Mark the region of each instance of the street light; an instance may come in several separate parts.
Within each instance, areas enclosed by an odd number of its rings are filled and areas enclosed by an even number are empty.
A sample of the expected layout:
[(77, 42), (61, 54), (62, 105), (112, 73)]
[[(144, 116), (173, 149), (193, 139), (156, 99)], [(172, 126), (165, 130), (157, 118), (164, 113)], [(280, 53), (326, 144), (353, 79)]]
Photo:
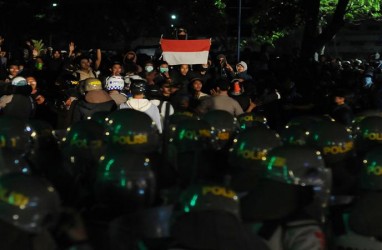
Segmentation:
[(53, 8), (54, 7), (57, 7), (59, 5), (56, 3), (52, 3)]
[(171, 18), (173, 20), (177, 19), (177, 17), (174, 13), (173, 15), (172, 13)]

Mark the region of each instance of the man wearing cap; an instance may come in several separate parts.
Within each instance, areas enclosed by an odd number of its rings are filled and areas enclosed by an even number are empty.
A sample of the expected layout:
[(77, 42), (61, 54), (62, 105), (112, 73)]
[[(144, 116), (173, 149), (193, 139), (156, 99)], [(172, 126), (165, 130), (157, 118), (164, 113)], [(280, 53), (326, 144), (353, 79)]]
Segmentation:
[(110, 112), (115, 111), (117, 107), (115, 102), (110, 96), (107, 92), (102, 89), (102, 84), (100, 80), (96, 78), (89, 78), (85, 80), (84, 86), (85, 94), (84, 98), (76, 103), (71, 105), (76, 105), (73, 110), (73, 116), (72, 121), (73, 123), (81, 120), (85, 120), (93, 114), (100, 111), (105, 111)]

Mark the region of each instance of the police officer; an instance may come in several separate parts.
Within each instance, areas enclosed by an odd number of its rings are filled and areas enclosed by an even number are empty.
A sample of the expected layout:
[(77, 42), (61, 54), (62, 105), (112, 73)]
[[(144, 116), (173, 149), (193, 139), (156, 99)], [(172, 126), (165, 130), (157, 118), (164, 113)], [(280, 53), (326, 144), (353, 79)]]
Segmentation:
[(222, 172), (215, 169), (214, 161), (216, 160), (213, 153), (214, 149), (214, 144), (216, 140), (216, 136), (215, 129), (207, 122), (203, 120), (186, 119), (179, 122), (171, 138), (169, 138), (168, 153), (167, 158), (169, 163), (177, 174), (178, 183), (181, 187), (185, 187), (192, 183), (209, 180), (214, 180), (221, 179)]
[(170, 249), (209, 249), (213, 250), (236, 249), (268, 249), (262, 241), (258, 237), (254, 236), (250, 238), (248, 233), (243, 226), (240, 217), (240, 212), (239, 197), (232, 189), (211, 183), (192, 185), (182, 192), (179, 199), (174, 208), (173, 216), (174, 222), (171, 227), (172, 236), (175, 241)]
[(325, 169), (325, 165), (320, 152), (304, 146), (288, 146), (277, 147), (269, 151), (264, 160), (264, 175), (256, 187), (241, 198), (241, 209), (243, 218), (246, 223), (252, 227), (261, 221), (262, 225), (255, 231), (265, 240), (271, 249), (325, 249), (325, 237), (319, 223), (324, 219), (325, 209), (329, 198), (330, 186), (330, 178), (329, 171)]
[(56, 224), (58, 220), (60, 209), (60, 201), (57, 193), (51, 184), (44, 179), (23, 174), (9, 174), (0, 177), (0, 207), (1, 211), (0, 220), (1, 233), (1, 249), (55, 249), (56, 245), (50, 232)]
[[(56, 168), (55, 173), (56, 171), (55, 179), (57, 179), (56, 185), (59, 184), (60, 190), (63, 196), (64, 201), (68, 201), (73, 205), (78, 207), (89, 206), (88, 201), (92, 197), (91, 193), (95, 178), (98, 161), (101, 156), (104, 152), (106, 147), (105, 127), (93, 120), (83, 120), (75, 123), (68, 128), (67, 134), (62, 140), (61, 148), (64, 167), (60, 168)], [(67, 184), (71, 182), (71, 186)], [(58, 178), (60, 176), (61, 180)]]
[(61, 205), (60, 197), (51, 183), (44, 178), (36, 176), (27, 175), (19, 173), (15, 173), (5, 175), (0, 177), (0, 210), (2, 211), (0, 217), (0, 228), (2, 232), (0, 237), (1, 243), (1, 249), (9, 250), (14, 249), (53, 249), (61, 249), (92, 250), (87, 241), (87, 235), (78, 213), (72, 210), (64, 209)]
[[(117, 224), (115, 230), (120, 231), (119, 225), (124, 226), (123, 216), (131, 214), (151, 207), (156, 199), (156, 178), (153, 169), (151, 159), (145, 154), (134, 152), (127, 152), (123, 150), (110, 147), (100, 159), (93, 188), (95, 198), (95, 202), (91, 208), (86, 213), (85, 219), (86, 223), (89, 227), (89, 237), (91, 241), (102, 249), (112, 249), (109, 244), (108, 232), (110, 223)], [(127, 243), (133, 241), (134, 233), (126, 234), (123, 242), (127, 241)], [(123, 221), (118, 223), (119, 218)], [(133, 225), (138, 227), (141, 225)]]
[(0, 176), (4, 174), (16, 172), (30, 173), (31, 169), (30, 165), (26, 156), (30, 153), (32, 145), (32, 135), (34, 135), (34, 130), (24, 122), (16, 118), (1, 116), (0, 119)]
[(343, 222), (345, 230), (342, 235), (337, 236), (335, 242), (336, 249), (369, 249), (371, 250), (382, 249), (382, 232), (381, 227), (382, 223), (382, 219), (380, 215), (381, 205), (381, 196), (382, 184), (381, 180), (382, 172), (382, 148), (380, 146), (368, 152), (364, 158), (362, 169), (360, 175), (360, 181), (359, 185), (360, 193), (359, 197), (354, 202), (350, 212), (346, 212), (342, 214)]
[(354, 193), (356, 185), (356, 177), (357, 167), (355, 159), (354, 141), (350, 131), (344, 125), (334, 121), (322, 120), (324, 121), (317, 122), (311, 125), (309, 131), (309, 135), (306, 140), (306, 145), (311, 146), (320, 151), (327, 167), (332, 169), (333, 175), (333, 182), (332, 193), (335, 195), (346, 195)]
[(242, 131), (235, 137), (234, 142), (229, 151), (229, 156), (228, 160), (230, 164), (230, 173), (232, 177), (231, 184), (232, 188), (237, 192), (241, 192), (250, 190), (257, 185), (257, 180), (261, 177), (261, 173), (263, 170), (262, 163), (263, 159), (271, 149), (283, 145), (279, 136), (275, 131), (265, 127), (256, 127)]

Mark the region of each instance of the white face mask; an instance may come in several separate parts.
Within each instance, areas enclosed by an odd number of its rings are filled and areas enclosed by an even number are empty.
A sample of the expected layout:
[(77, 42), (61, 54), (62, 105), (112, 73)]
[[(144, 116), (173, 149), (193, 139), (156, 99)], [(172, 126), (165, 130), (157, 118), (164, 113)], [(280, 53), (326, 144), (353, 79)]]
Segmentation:
[(146, 66), (145, 69), (146, 72), (152, 72), (154, 69), (154, 67), (150, 65), (148, 66)]

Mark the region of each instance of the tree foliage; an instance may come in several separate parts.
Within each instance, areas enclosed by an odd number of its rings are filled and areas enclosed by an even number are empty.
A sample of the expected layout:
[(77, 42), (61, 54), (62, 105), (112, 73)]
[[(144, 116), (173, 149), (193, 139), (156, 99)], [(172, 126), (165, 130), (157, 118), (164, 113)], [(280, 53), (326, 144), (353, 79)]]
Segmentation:
[(254, 10), (251, 20), (253, 27), (253, 32), (255, 36), (261, 39), (261, 42), (265, 41), (272, 43), (278, 39), (286, 35), (290, 32), (308, 25), (311, 30), (317, 33), (317, 37), (327, 29), (333, 29), (338, 31), (339, 26), (343, 26), (346, 22), (357, 22), (369, 19), (379, 19), (381, 16), (381, 0), (268, 0), (265, 4), (259, 3)]

